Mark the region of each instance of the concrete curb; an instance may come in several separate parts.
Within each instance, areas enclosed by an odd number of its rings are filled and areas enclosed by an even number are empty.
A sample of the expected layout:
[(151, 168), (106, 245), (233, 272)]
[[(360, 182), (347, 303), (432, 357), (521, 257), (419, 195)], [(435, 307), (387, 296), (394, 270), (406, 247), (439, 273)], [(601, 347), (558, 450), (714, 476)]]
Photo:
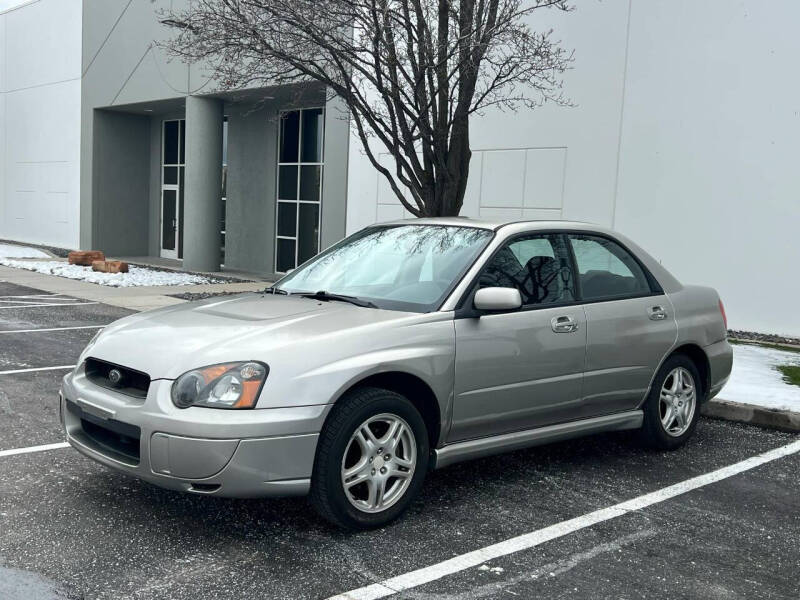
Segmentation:
[(800, 432), (800, 412), (796, 412), (785, 410), (772, 409), (732, 402), (721, 399), (714, 399), (704, 404), (700, 413), (709, 417), (741, 422), (791, 432)]

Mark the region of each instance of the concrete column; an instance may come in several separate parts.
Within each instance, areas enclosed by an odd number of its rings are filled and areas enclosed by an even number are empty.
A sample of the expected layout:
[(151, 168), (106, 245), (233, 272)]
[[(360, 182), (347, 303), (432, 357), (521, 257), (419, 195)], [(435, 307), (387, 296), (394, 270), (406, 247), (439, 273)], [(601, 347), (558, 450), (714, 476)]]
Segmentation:
[(217, 99), (188, 96), (186, 100), (186, 154), (183, 234), (183, 267), (189, 270), (204, 271), (217, 271), (220, 267), (221, 185), (223, 120), (223, 102)]

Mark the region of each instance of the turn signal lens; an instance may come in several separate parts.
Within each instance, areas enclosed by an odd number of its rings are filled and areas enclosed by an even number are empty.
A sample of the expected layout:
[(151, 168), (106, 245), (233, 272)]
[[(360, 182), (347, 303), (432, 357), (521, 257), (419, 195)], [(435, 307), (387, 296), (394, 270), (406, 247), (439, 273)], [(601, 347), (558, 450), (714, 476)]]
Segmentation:
[(173, 403), (180, 408), (187, 408), (191, 406), (232, 409), (245, 409), (254, 407), (269, 370), (268, 366), (261, 362), (247, 362), (218, 364), (190, 371), (179, 377), (173, 384), (171, 392)]

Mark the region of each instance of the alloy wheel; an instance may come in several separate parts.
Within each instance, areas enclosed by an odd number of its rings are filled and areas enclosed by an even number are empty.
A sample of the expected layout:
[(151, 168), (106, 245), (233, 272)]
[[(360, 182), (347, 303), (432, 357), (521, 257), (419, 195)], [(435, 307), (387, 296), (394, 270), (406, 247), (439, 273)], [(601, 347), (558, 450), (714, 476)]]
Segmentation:
[(678, 437), (684, 434), (690, 428), (696, 407), (697, 396), (695, 382), (690, 372), (685, 367), (676, 367), (667, 376), (660, 392), (659, 415), (663, 429), (669, 436)]
[(386, 510), (402, 498), (411, 483), (415, 471), (417, 456), (417, 445), (413, 431), (406, 421), (397, 415), (385, 413), (371, 417), (362, 423), (355, 431), (348, 442), (341, 464), (341, 479), (345, 494), (351, 504), (362, 512), (377, 513)]

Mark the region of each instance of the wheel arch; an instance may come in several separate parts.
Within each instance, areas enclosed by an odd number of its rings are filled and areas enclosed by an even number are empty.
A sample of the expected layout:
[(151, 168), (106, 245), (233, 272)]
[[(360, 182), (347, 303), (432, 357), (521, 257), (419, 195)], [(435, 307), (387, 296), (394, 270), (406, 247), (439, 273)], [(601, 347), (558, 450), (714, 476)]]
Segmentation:
[(699, 345), (692, 343), (685, 343), (675, 348), (665, 359), (677, 354), (682, 354), (688, 357), (695, 365), (700, 375), (702, 388), (702, 397), (701, 402), (705, 402), (708, 396), (711, 380), (710, 382), (711, 371), (709, 358), (703, 349)]
[[(393, 370), (368, 374), (358, 380), (353, 382), (338, 395), (335, 402), (353, 390), (365, 387), (371, 387), (387, 389), (400, 394), (407, 398), (420, 413), (428, 431), (429, 443), (431, 450), (435, 449), (441, 438), (442, 418), (440, 403), (435, 393), (428, 383), (418, 376), (406, 371)], [(330, 413), (325, 421), (330, 417)]]

